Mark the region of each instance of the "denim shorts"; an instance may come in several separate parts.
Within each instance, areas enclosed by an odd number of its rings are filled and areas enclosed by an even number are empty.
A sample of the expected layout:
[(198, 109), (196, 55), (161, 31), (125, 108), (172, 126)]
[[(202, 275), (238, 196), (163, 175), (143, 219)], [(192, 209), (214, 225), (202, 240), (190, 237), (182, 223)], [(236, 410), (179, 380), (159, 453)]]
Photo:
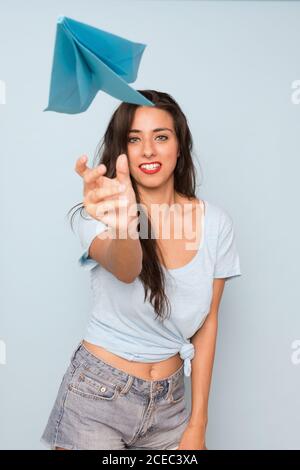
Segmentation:
[(40, 441), (51, 449), (58, 447), (75, 450), (125, 450), (176, 449), (191, 416), (186, 406), (183, 364), (175, 373), (161, 380), (145, 380), (127, 373), (103, 361), (92, 354), (80, 342), (70, 359), (70, 363), (62, 379), (55, 402)]

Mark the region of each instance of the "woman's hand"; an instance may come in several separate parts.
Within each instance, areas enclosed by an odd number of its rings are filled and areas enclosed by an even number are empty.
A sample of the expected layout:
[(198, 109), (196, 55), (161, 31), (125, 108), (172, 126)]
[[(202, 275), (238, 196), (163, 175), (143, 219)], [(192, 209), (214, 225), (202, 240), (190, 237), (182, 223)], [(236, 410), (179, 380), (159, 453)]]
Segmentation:
[(176, 450), (207, 450), (205, 442), (205, 432), (201, 426), (187, 425), (187, 426), (181, 437), (178, 449)]
[(83, 203), (86, 211), (94, 218), (101, 221), (114, 230), (127, 230), (130, 222), (138, 217), (136, 199), (134, 191), (131, 183), (128, 163), (126, 154), (122, 154), (118, 156), (116, 163), (116, 178), (109, 178), (103, 175), (107, 172), (106, 166), (102, 164), (92, 170), (86, 165), (87, 157), (81, 157), (76, 162), (75, 171), (83, 178), (84, 186), (83, 191), (84, 199)]

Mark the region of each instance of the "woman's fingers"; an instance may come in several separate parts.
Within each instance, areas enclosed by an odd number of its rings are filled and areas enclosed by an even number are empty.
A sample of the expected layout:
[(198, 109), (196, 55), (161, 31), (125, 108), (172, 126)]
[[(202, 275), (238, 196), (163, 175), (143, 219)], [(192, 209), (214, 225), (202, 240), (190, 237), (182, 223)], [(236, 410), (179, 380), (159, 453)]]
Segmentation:
[(105, 199), (105, 198), (120, 194), (125, 190), (120, 184), (116, 182), (112, 182), (110, 186), (108, 187), (100, 187), (88, 192), (86, 196), (90, 201), (90, 202), (94, 203), (101, 202), (101, 200)]
[(96, 181), (97, 179), (105, 174), (107, 170), (106, 166), (102, 163), (95, 168), (91, 169), (87, 166), (87, 163), (88, 159), (86, 155), (83, 155), (83, 156), (77, 159), (75, 166), (75, 170), (84, 180), (85, 184), (89, 184)]
[(88, 160), (88, 157), (85, 155), (82, 156), (76, 160), (75, 169), (76, 172), (81, 176), (83, 176), (84, 173), (87, 169), (88, 168), (86, 164)]
[(85, 184), (90, 184), (94, 182), (96, 182), (97, 179), (105, 174), (106, 170), (107, 170), (105, 165), (104, 164), (100, 164), (100, 165), (93, 169), (89, 169), (89, 171), (85, 172), (84, 171), (83, 177)]

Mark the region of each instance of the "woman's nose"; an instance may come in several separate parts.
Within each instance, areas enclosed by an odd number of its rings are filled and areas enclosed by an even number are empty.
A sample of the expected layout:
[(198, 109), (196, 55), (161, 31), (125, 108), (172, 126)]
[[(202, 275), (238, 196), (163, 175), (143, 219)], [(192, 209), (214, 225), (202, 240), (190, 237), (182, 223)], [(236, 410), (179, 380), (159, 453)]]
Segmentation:
[(151, 140), (153, 139), (145, 139), (142, 151), (143, 151), (143, 155), (149, 157), (147, 156), (151, 157), (155, 152), (155, 146), (153, 141)]
[(150, 145), (145, 145), (143, 149), (143, 155), (148, 158), (153, 156), (155, 152), (153, 147)]

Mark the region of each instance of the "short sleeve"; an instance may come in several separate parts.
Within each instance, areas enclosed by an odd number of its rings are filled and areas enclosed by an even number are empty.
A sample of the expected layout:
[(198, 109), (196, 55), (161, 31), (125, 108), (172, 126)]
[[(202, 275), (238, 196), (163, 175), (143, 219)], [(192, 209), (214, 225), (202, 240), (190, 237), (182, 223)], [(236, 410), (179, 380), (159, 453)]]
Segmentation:
[(81, 255), (78, 260), (79, 266), (87, 270), (92, 269), (98, 265), (97, 261), (96, 261), (89, 256), (89, 248), (92, 242), (97, 235), (106, 230), (108, 226), (102, 222), (93, 218), (83, 211), (84, 216), (80, 214), (78, 224), (78, 234), (82, 250)]
[(234, 225), (231, 217), (224, 211), (221, 217), (220, 228), (217, 245), (216, 261), (215, 265), (214, 274), (214, 278), (222, 278), (231, 279), (238, 276), (242, 275), (240, 267), (240, 261), (238, 252), (237, 247)]

